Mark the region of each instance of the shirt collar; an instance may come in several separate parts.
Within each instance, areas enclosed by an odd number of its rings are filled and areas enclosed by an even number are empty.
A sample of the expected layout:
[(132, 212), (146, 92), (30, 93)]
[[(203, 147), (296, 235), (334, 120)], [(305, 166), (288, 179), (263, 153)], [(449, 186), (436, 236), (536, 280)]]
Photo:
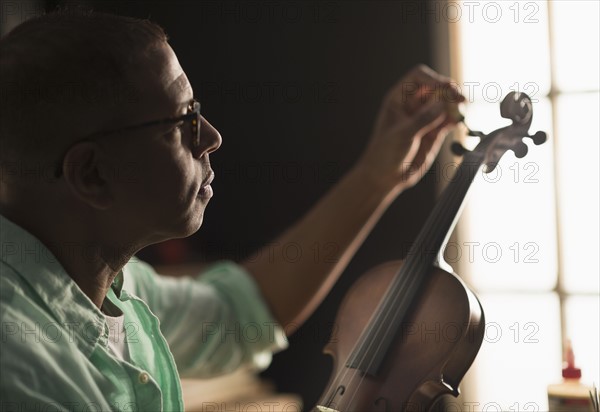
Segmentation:
[(123, 271), (122, 269), (116, 276), (111, 286), (112, 290), (114, 291), (117, 298), (120, 298), (124, 282), (124, 278)]
[[(60, 263), (45, 245), (34, 236), (5, 217), (0, 214), (0, 260), (13, 269), (31, 288), (46, 305), (46, 309), (59, 324), (72, 331), (76, 342), (82, 351), (91, 354), (97, 342), (105, 343), (107, 327), (105, 317), (95, 305), (66, 272)], [(113, 291), (119, 297), (123, 284), (123, 274), (121, 270), (112, 284)]]

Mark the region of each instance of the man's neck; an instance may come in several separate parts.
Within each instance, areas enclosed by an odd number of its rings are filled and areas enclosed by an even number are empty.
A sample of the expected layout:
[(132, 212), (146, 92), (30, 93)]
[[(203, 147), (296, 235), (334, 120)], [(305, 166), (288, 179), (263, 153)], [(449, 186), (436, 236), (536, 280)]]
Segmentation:
[(58, 216), (48, 217), (37, 215), (25, 215), (20, 211), (11, 210), (3, 207), (1, 211), (3, 215), (35, 236), (45, 245), (60, 263), (67, 273), (96, 306), (100, 308), (114, 279), (124, 266), (139, 249), (130, 245), (123, 247), (115, 246), (114, 243), (105, 242), (99, 234), (81, 232), (83, 227), (89, 228), (89, 225), (80, 224), (72, 219), (62, 219)]

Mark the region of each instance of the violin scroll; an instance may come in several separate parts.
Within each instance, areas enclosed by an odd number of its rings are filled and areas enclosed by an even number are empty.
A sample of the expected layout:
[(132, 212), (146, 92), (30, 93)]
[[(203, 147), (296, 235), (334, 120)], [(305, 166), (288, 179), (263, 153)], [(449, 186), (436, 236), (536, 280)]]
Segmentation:
[(481, 141), (472, 152), (463, 147), (460, 143), (454, 142), (451, 147), (454, 154), (461, 156), (469, 152), (482, 155), (486, 173), (492, 172), (506, 151), (512, 150), (517, 158), (523, 158), (528, 152), (528, 148), (522, 139), (526, 137), (531, 138), (535, 145), (543, 144), (547, 139), (546, 133), (539, 131), (532, 135), (529, 134), (529, 130), (533, 116), (533, 107), (532, 102), (527, 94), (520, 92), (511, 92), (505, 96), (500, 105), (500, 113), (502, 117), (512, 120), (512, 124), (498, 129), (487, 134), (479, 131), (468, 130), (468, 135), (480, 137)]
[(519, 92), (510, 92), (503, 100), (500, 105), (501, 117), (512, 120), (514, 124), (517, 124), (529, 127), (531, 123), (533, 113), (533, 109), (531, 99), (525, 93)]

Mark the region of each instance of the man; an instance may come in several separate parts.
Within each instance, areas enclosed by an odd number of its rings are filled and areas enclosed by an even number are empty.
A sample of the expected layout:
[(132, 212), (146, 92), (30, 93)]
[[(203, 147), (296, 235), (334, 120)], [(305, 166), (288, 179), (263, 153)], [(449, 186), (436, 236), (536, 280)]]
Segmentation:
[[(293, 242), (307, 249), (317, 240), (339, 245), (334, 259), (286, 261), (280, 253), (258, 253), (259, 258), (239, 264), (220, 261), (195, 278), (177, 280), (160, 277), (147, 265), (134, 259), (134, 254), (148, 244), (191, 235), (200, 228), (211, 193), (213, 175), (208, 156), (221, 145), (221, 135), (201, 114), (189, 82), (161, 28), (147, 21), (98, 13), (54, 13), (24, 22), (0, 41), (0, 74), (2, 79), (0, 216), (1, 232), (1, 294), (2, 338), (0, 394), (3, 410), (183, 410), (179, 376), (213, 376), (242, 366), (267, 367), (272, 352), (286, 347), (282, 331), (291, 334), (320, 303), (385, 209), (401, 192), (415, 184), (432, 163), (448, 129), (456, 124), (451, 107), (464, 99), (447, 80), (424, 66), (416, 67), (387, 93), (366, 149), (352, 169), (305, 216), (274, 243), (283, 245)], [(239, 332), (253, 327), (253, 336)]]

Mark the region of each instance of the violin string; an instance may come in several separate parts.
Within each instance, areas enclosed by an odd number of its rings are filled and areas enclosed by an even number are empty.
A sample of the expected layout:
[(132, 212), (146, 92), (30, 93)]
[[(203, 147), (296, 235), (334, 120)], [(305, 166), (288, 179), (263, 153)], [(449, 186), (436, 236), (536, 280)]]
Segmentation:
[[(413, 273), (412, 277), (407, 275), (400, 278), (390, 287), (395, 293), (387, 298), (386, 302), (388, 309), (384, 316), (388, 317), (391, 312), (398, 312), (406, 306), (401, 304), (407, 302), (405, 298), (398, 299), (398, 293), (403, 292), (404, 296), (410, 296), (414, 293), (418, 292), (418, 288), (424, 280), (424, 273), (432, 263), (422, 257), (422, 253), (428, 249), (426, 245), (431, 245), (434, 239), (439, 238), (443, 233), (440, 223), (448, 219), (455, 208), (449, 207), (436, 214), (435, 219), (428, 222), (425, 228), (425, 233), (429, 236), (424, 236), (423, 239), (418, 239), (416, 244), (423, 249), (417, 251), (416, 257), (407, 262), (407, 268), (405, 273)], [(451, 195), (448, 200), (452, 206), (458, 197), (459, 191), (451, 191)], [(390, 301), (390, 297), (395, 298)], [(391, 332), (388, 328), (386, 332)]]
[[(409, 276), (414, 272), (414, 267), (416, 264), (416, 258), (412, 258), (407, 261), (398, 274), (394, 276), (392, 283), (389, 288), (392, 291), (398, 292), (400, 290), (405, 290), (410, 295), (410, 290), (415, 288), (418, 281), (418, 277)], [(391, 298), (394, 298), (397, 293), (390, 293), (383, 299), (381, 307), (376, 309), (376, 315), (373, 321), (376, 327), (375, 335), (377, 335), (394, 309), (394, 305), (389, 303)], [(368, 344), (367, 350), (362, 355), (361, 361), (367, 356), (372, 353), (372, 347), (375, 342), (371, 335), (371, 340), (368, 339), (368, 333), (365, 339), (361, 336), (356, 346), (363, 344), (364, 346), (366, 340)], [(441, 218), (445, 218), (445, 213), (439, 213), (439, 208), (436, 214), (434, 210), (435, 218), (432, 223), (436, 223)], [(427, 222), (423, 233), (431, 233), (430, 230), (431, 223)], [(380, 351), (383, 340), (380, 339), (376, 349)], [(417, 245), (422, 242), (419, 238), (414, 242)], [(402, 306), (396, 305), (396, 314)], [(354, 374), (358, 373), (358, 369), (351, 372)], [(364, 378), (362, 378), (358, 386), (360, 387)], [(455, 193), (452, 190), (450, 194)], [(403, 272), (404, 276), (398, 276), (402, 274)], [(369, 364), (371, 367), (372, 360)], [(343, 371), (347, 373), (351, 371)]]
[[(393, 293), (389, 294), (383, 299), (382, 310), (377, 313), (374, 320), (375, 328), (375, 333), (370, 335), (371, 339), (367, 336), (366, 341), (369, 343), (367, 349), (362, 356), (361, 363), (366, 357), (371, 356), (371, 360), (368, 366), (371, 366), (373, 359), (372, 355), (378, 352), (386, 339), (385, 335), (390, 333), (390, 329), (387, 329), (387, 333), (384, 333), (384, 338), (379, 340), (373, 339), (373, 335), (378, 336), (385, 324), (389, 324), (388, 319), (391, 316), (398, 316), (398, 312), (405, 308), (407, 300), (405, 296), (400, 300), (400, 304), (394, 304), (394, 299), (390, 299), (397, 296), (397, 292), (403, 290), (409, 296), (416, 292), (416, 289), (421, 280), (421, 274), (419, 270), (414, 271), (419, 265), (417, 257), (407, 260), (405, 267), (404, 265), (399, 272), (405, 276), (395, 276), (390, 289)], [(439, 213), (434, 216), (434, 223), (443, 218), (446, 213)], [(430, 225), (426, 223), (425, 231), (429, 233)], [(364, 375), (359, 382), (357, 389), (361, 386), (364, 379)], [(358, 390), (352, 396), (350, 403), (358, 391)], [(375, 349), (373, 346), (375, 342), (378, 342)], [(421, 243), (418, 238), (416, 244)], [(418, 274), (418, 276), (411, 276), (411, 274)]]
[[(375, 324), (376, 328), (375, 335), (380, 331), (392, 309), (388, 303), (390, 296), (388, 295), (382, 300), (382, 304), (375, 309), (375, 316), (371, 324)], [(372, 347), (375, 342), (375, 339), (368, 339), (368, 337), (373, 335), (372, 330), (369, 334), (369, 327), (365, 332), (365, 336), (360, 336), (351, 353), (351, 357), (357, 346), (367, 344), (367, 348), (362, 355), (358, 363), (361, 364), (364, 359), (372, 353)], [(414, 260), (409, 259), (406, 263), (394, 277), (395, 282), (393, 281), (388, 290), (397, 290), (398, 287), (403, 288), (403, 285), (394, 287), (393, 284), (397, 283), (398, 277), (402, 283), (406, 283), (410, 280), (408, 275), (402, 276), (397, 276), (403, 271), (409, 274), (413, 272), (412, 267)], [(357, 368), (350, 368), (346, 367), (337, 379), (341, 382), (345, 381), (348, 374), (352, 373), (350, 380), (354, 380), (357, 373), (362, 372)], [(349, 403), (351, 404), (364, 379), (364, 374), (358, 382), (357, 389), (351, 397)], [(328, 394), (328, 399), (332, 400), (336, 392)], [(376, 350), (380, 349), (383, 342), (384, 341), (380, 340)], [(331, 389), (337, 391), (337, 385)], [(347, 359), (346, 364), (349, 363)], [(372, 365), (370, 361), (369, 366)]]
[[(429, 239), (425, 237), (421, 244), (427, 244), (427, 242), (431, 242), (431, 236), (437, 237), (444, 233), (439, 229), (435, 230), (435, 228), (439, 228), (444, 225), (439, 225), (438, 221), (441, 217), (442, 220), (447, 219), (451, 215), (450, 211), (456, 210), (457, 212), (459, 205), (445, 209), (446, 213), (438, 213), (435, 220), (430, 221), (430, 223), (425, 225), (427, 230), (423, 233), (430, 233)], [(420, 279), (419, 277), (398, 276), (398, 273), (395, 277), (395, 282), (391, 282), (396, 285), (389, 288), (397, 291), (404, 290), (407, 292), (411, 289), (414, 291)], [(394, 294), (387, 296), (385, 300), (387, 307), (383, 306), (382, 310), (377, 314), (374, 322), (383, 322), (378, 324), (378, 327), (380, 328), (386, 323), (381, 321), (382, 318), (384, 320), (393, 312), (394, 306), (389, 304), (389, 298), (394, 296)], [(449, 199), (444, 199), (445, 195), (441, 197), (439, 204), (443, 205), (445, 200), (451, 202), (456, 202), (457, 197), (464, 199), (464, 195), (459, 196), (466, 189), (460, 186), (457, 188), (462, 190), (453, 190), (449, 192), (450, 194)], [(406, 271), (405, 273), (414, 273), (415, 260), (410, 259), (405, 263), (408, 263), (401, 269)], [(465, 181), (459, 181), (459, 183), (467, 183), (467, 188), (471, 185), (472, 178)], [(396, 305), (395, 313), (401, 312), (402, 306)], [(363, 357), (367, 356), (372, 353), (371, 348), (368, 348)], [(427, 262), (426, 267), (422, 268), (424, 270), (428, 268), (431, 264), (431, 262)], [(378, 342), (380, 342), (377, 349), (380, 349), (383, 339)], [(371, 346), (375, 340), (371, 340), (368, 345)], [(421, 243), (418, 238), (415, 244)], [(364, 345), (364, 341), (361, 339), (358, 343), (362, 342)], [(406, 282), (410, 282), (411, 284), (407, 286)], [(430, 231), (433, 226), (434, 231)], [(452, 215), (456, 215), (455, 211)], [(380, 331), (376, 330), (376, 334)], [(414, 292), (410, 292), (409, 295)], [(391, 331), (395, 333), (397, 331)], [(358, 371), (352, 371), (355, 373)], [(346, 373), (350, 371), (345, 371)]]
[[(420, 246), (418, 249), (427, 249), (426, 245), (431, 244), (433, 239), (438, 238), (442, 232), (439, 228), (441, 227), (440, 220), (442, 221), (447, 220), (450, 215), (450, 211), (454, 209), (453, 207), (438, 210), (442, 208), (438, 208), (434, 212), (436, 218), (427, 222), (423, 232), (430, 236), (423, 236), (415, 241), (415, 245)], [(414, 276), (405, 276), (400, 278), (400, 283), (397, 279), (394, 285), (394, 282), (390, 288), (398, 292), (402, 290), (406, 291), (406, 289), (416, 291), (410, 287), (422, 279)], [(430, 261), (423, 262), (422, 255), (420, 252), (419, 254), (415, 254), (416, 257), (407, 261), (406, 268), (406, 272), (414, 272), (416, 268), (417, 270), (419, 265), (428, 266)], [(452, 190), (448, 199), (442, 199), (441, 204), (449, 202), (451, 203), (455, 202), (456, 194), (461, 191)], [(406, 282), (412, 282), (407, 288)], [(443, 202), (445, 200), (448, 202)]]
[[(392, 312), (393, 308), (388, 302), (390, 297), (389, 293), (383, 300), (381, 306), (376, 309), (376, 314), (373, 322), (377, 328), (375, 334), (376, 336), (380, 329), (384, 325), (387, 318)], [(394, 278), (395, 282), (393, 280), (392, 284), (397, 283), (397, 279), (400, 279), (401, 284), (396, 286), (390, 285), (390, 290), (397, 290), (398, 287), (405, 288), (404, 284), (410, 280), (407, 275), (413, 272), (414, 259), (409, 259), (406, 264)], [(372, 347), (375, 340), (369, 340), (369, 329), (367, 329), (365, 339), (361, 336), (355, 347), (368, 342), (367, 350), (362, 354), (359, 363), (372, 353)], [(345, 368), (344, 372), (341, 377), (342, 381), (347, 376), (343, 376), (351, 372), (354, 375), (359, 372), (358, 368), (352, 371), (345, 370), (351, 368)], [(384, 341), (380, 340), (376, 349), (379, 350)], [(358, 385), (358, 389), (362, 384), (364, 377), (362, 377)], [(404, 270), (405, 276), (399, 276)], [(352, 401), (356, 393), (352, 396), (350, 402)], [(355, 375), (351, 378), (354, 379)], [(330, 395), (334, 396), (335, 393)], [(372, 359), (369, 365), (371, 365)]]
[[(372, 354), (372, 346), (375, 341), (372, 337), (380, 333), (390, 315), (398, 316), (403, 313), (407, 314), (406, 310), (412, 299), (407, 303), (406, 296), (417, 295), (418, 289), (424, 282), (424, 272), (432, 265), (429, 260), (413, 258), (408, 260), (394, 277), (388, 290), (396, 293), (387, 293), (383, 300), (381, 305), (376, 308), (375, 316), (371, 325), (375, 324), (376, 329), (374, 335), (371, 330), (370, 337), (361, 335), (351, 354), (355, 351), (357, 346), (368, 342), (367, 350), (362, 355), (359, 363), (360, 365), (367, 356), (371, 356), (370, 367), (373, 361)], [(455, 205), (457, 200), (462, 203), (475, 175), (466, 179), (460, 179), (460, 174), (455, 183), (458, 187), (454, 188), (448, 187), (449, 191), (443, 194), (433, 211), (435, 217), (427, 221), (422, 233), (426, 234), (417, 238), (414, 244), (421, 247), (432, 243), (433, 239), (445, 236), (450, 228), (444, 230), (445, 225), (440, 225), (440, 223), (457, 214), (461, 204)], [(382, 345), (388, 338), (390, 333), (395, 333), (399, 331), (386, 328), (383, 339), (380, 339), (376, 349), (380, 350)], [(340, 376), (336, 377), (337, 381), (342, 381), (346, 378), (350, 368), (346, 367)], [(404, 291), (404, 297), (400, 299), (400, 304), (396, 303), (399, 291)], [(418, 270), (419, 262), (422, 267), (416, 272), (419, 276), (409, 276), (410, 273), (415, 273), (415, 265)], [(464, 160), (456, 173), (461, 173), (466, 164)], [(450, 203), (451, 207), (439, 210), (444, 203)], [(357, 389), (359, 388), (364, 379), (364, 375), (360, 379)], [(329, 399), (333, 399), (335, 393), (328, 393)], [(352, 372), (354, 376), (361, 371), (357, 369)], [(357, 391), (352, 395), (351, 402), (355, 396)], [(331, 389), (337, 391), (337, 386)], [(441, 249), (434, 252), (439, 254)], [(400, 276), (403, 272), (405, 276)], [(367, 332), (372, 328), (367, 328)], [(422, 256), (418, 254), (414, 256)]]
[[(383, 326), (390, 323), (385, 321), (391, 316), (406, 316), (408, 307), (418, 295), (418, 291), (426, 280), (426, 275), (433, 262), (423, 257), (423, 253), (429, 250), (428, 245), (433, 245), (435, 240), (445, 236), (449, 224), (448, 219), (453, 217), (460, 206), (456, 201), (463, 202), (465, 189), (464, 183), (470, 184), (469, 180), (462, 179), (457, 182), (458, 187), (450, 189), (448, 196), (444, 196), (438, 204), (442, 206), (446, 204), (451, 207), (438, 209), (433, 219), (428, 221), (424, 229), (425, 236), (420, 237), (415, 244), (423, 248), (411, 259), (407, 263), (407, 268), (403, 276), (396, 277), (390, 289), (395, 293), (387, 296), (383, 312), (379, 317), (378, 321), (379, 333)], [(397, 333), (397, 328), (385, 328), (383, 339), (379, 340), (378, 351), (384, 342), (388, 341), (389, 335)], [(439, 248), (433, 252), (440, 253)], [(448, 223), (442, 226), (443, 221)]]
[[(452, 222), (456, 216), (464, 199), (475, 174), (464, 179), (459, 179), (456, 188), (451, 188), (450, 196), (442, 197), (440, 204), (443, 208), (437, 219), (430, 221), (425, 230), (426, 236), (418, 242), (423, 248), (421, 255), (431, 250), (437, 255), (441, 252), (442, 243), (451, 227)], [(435, 257), (431, 259), (421, 259), (416, 261), (409, 271), (419, 276), (413, 276), (404, 279), (399, 288), (395, 289), (398, 297), (400, 292), (405, 291), (404, 295), (411, 296), (412, 293), (417, 293), (420, 286), (427, 280), (425, 277), (431, 266)], [(402, 315), (408, 314), (399, 310), (408, 308), (392, 304), (391, 309), (396, 308), (396, 312)], [(394, 330), (390, 330), (386, 329), (386, 335), (397, 332)], [(410, 281), (409, 287), (405, 284)], [(460, 172), (465, 172), (464, 167)], [(408, 302), (412, 302), (413, 298)]]

